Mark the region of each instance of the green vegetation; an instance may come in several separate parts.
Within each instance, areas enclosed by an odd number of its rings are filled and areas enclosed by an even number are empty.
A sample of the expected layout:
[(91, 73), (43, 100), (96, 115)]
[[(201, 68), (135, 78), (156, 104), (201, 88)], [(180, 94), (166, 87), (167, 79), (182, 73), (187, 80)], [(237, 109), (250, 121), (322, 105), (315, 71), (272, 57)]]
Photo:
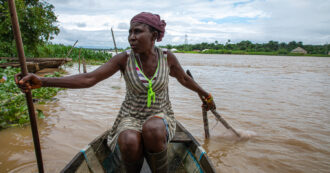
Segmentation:
[[(27, 56), (34, 55), (30, 57), (38, 57), (40, 52), (37, 48), (46, 47), (45, 44), (54, 37), (52, 36), (59, 34), (59, 29), (56, 25), (57, 19), (54, 12), (54, 6), (44, 1), (34, 0), (15, 0), (16, 8), (20, 26), (21, 34), (23, 41), (25, 52)], [(14, 81), (14, 74), (20, 72), (18, 68), (7, 67), (6, 69), (0, 68), (0, 129), (20, 125), (26, 124), (29, 120), (27, 108), (24, 94), (20, 90), (16, 85)], [(8, 4), (8, 0), (0, 0), (0, 57), (17, 57), (17, 52), (16, 50)], [(50, 98), (56, 95), (56, 93), (61, 89), (55, 88), (40, 88), (42, 89), (32, 90), (33, 98), (41, 103)], [(39, 117), (43, 117), (42, 111), (37, 110)], [(6, 63), (6, 60), (1, 60), (1, 63)], [(54, 76), (59, 76), (59, 73), (55, 73)]]
[[(234, 44), (229, 40), (224, 44), (219, 44), (217, 40), (215, 43), (205, 43), (183, 45), (179, 45), (175, 46), (172, 45), (160, 46), (170, 49), (174, 48), (179, 50), (175, 52), (188, 53), (195, 53), (218, 54), (234, 54), (257, 55), (275, 55), (298, 56), (322, 56), (326, 57), (326, 56), (330, 57), (328, 53), (330, 50), (330, 44), (320, 45), (305, 45), (301, 42), (292, 41), (288, 43), (283, 43), (285, 42), (280, 43), (276, 41), (270, 41), (267, 43), (260, 44), (258, 43), (253, 43), (247, 40)], [(293, 53), (290, 52), (297, 47), (300, 47), (306, 50), (309, 54)]]
[[(20, 68), (14, 68), (8, 67), (5, 69), (0, 68), (0, 129), (16, 126), (20, 126), (25, 124), (29, 122), (28, 111), (25, 98), (25, 94), (20, 91), (16, 84), (14, 80), (14, 75), (20, 72)], [(41, 88), (32, 91), (32, 93), (34, 100), (41, 104), (48, 100), (57, 94), (58, 91), (63, 90), (59, 88)], [(56, 72), (52, 75), (47, 75), (50, 77), (59, 77), (61, 74), (58, 72)], [(37, 110), (38, 116), (39, 118), (43, 118), (44, 116), (41, 110)]]
[[(25, 51), (25, 56), (29, 58), (35, 58), (40, 57), (45, 58), (49, 57), (50, 58), (66, 58), (68, 53), (70, 50), (72, 46), (67, 46), (59, 44), (55, 44), (47, 43), (49, 44), (44, 44), (37, 47), (36, 51), (33, 52), (29, 51)], [(96, 51), (89, 49), (81, 48), (81, 53), (80, 57), (85, 59), (87, 63), (92, 63), (92, 64), (96, 62), (101, 63), (103, 63), (107, 61), (112, 57), (111, 54), (104, 51)], [(73, 59), (73, 61), (78, 61), (80, 48), (73, 48), (69, 56), (68, 57)], [(0, 50), (0, 57), (11, 57), (8, 52), (3, 51), (5, 50)], [(6, 60), (1, 60), (0, 63), (5, 63)], [(12, 56), (15, 57), (16, 55)]]
[[(44, 1), (36, 0), (15, 0), (16, 8), (20, 26), (21, 34), (25, 48), (25, 52), (33, 52), (36, 54), (37, 47), (43, 44), (52, 39), (53, 39), (53, 35), (57, 35), (60, 30), (56, 24), (57, 18), (54, 12), (54, 6)], [(7, 56), (11, 57), (15, 57), (16, 51), (15, 42), (12, 29), (11, 21), (8, 4), (8, 0), (0, 0), (0, 9), (1, 13), (0, 18), (0, 50), (7, 53), (6, 57)]]

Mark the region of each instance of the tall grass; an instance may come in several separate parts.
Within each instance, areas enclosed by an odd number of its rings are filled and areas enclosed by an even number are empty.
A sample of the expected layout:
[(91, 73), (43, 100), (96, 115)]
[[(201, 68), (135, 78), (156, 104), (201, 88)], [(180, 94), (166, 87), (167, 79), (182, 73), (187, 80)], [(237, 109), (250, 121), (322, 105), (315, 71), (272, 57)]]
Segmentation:
[[(37, 50), (37, 54), (32, 54), (26, 56), (28, 57), (54, 57), (65, 58), (70, 50), (72, 46), (67, 46), (59, 44), (48, 44), (43, 46), (39, 46)], [(108, 61), (112, 56), (111, 54), (104, 51), (97, 51), (89, 49), (83, 48), (81, 48), (81, 52), (80, 57), (85, 59), (88, 60), (104, 61)], [(73, 48), (73, 49), (68, 57), (73, 59), (73, 61), (77, 61), (79, 57), (79, 52), (80, 48)]]

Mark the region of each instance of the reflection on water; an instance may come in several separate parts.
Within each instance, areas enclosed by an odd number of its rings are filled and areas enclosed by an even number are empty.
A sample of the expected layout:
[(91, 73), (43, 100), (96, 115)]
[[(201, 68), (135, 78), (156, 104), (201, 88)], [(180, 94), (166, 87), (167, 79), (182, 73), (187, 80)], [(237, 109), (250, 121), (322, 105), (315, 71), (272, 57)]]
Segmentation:
[[(299, 57), (255, 56), (176, 54), (184, 69), (190, 69), (198, 83), (214, 95), (218, 111), (235, 129), (252, 136), (249, 140), (235, 140), (232, 135), (221, 124), (217, 123), (211, 112), (208, 113), (211, 138), (204, 140), (201, 104), (197, 95), (181, 86), (175, 79), (170, 79), (170, 96), (176, 117), (200, 142), (207, 152), (219, 172), (328, 172), (330, 168), (330, 89), (330, 58)], [(111, 126), (115, 118), (125, 94), (125, 84), (119, 73), (89, 89), (70, 89), (62, 91), (57, 95), (56, 99), (44, 105), (37, 105), (38, 108), (44, 110), (46, 118), (38, 121), (44, 162), (46, 172), (59, 172), (76, 153), (93, 139)], [(8, 129), (0, 131), (0, 172), (37, 172), (30, 127)], [(77, 67), (67, 69), (71, 75), (78, 72)], [(88, 66), (89, 71), (96, 68), (95, 66)]]

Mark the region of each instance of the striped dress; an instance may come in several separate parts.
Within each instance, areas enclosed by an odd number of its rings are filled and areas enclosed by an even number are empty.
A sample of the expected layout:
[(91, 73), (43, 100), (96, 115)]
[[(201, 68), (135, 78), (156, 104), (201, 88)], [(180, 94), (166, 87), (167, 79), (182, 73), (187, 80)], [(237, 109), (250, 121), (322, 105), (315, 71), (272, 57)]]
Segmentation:
[(122, 104), (118, 115), (110, 132), (108, 136), (108, 145), (113, 152), (116, 145), (118, 136), (122, 131), (130, 129), (141, 132), (142, 131), (142, 127), (145, 121), (154, 116), (158, 116), (163, 118), (167, 121), (168, 127), (168, 142), (172, 139), (175, 133), (176, 124), (174, 116), (169, 98), (168, 90), (169, 76), (169, 72), (170, 72), (167, 61), (167, 51), (163, 50), (159, 48), (155, 48), (158, 55), (158, 59), (159, 63), (157, 73), (155, 79), (152, 83), (152, 89), (155, 93), (155, 102), (152, 101), (150, 107), (147, 107), (148, 90), (148, 86), (144, 85), (139, 76), (136, 69), (137, 69), (135, 61), (136, 61), (135, 57), (133, 52), (128, 51), (129, 56), (127, 62), (124, 74), (123, 73), (126, 84), (126, 94), (125, 99)]

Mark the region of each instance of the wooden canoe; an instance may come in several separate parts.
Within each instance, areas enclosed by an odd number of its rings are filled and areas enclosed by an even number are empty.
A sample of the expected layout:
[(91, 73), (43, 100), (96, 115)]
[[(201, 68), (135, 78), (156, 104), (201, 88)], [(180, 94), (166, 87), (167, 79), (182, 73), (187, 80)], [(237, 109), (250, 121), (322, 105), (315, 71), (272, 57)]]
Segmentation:
[[(214, 173), (215, 170), (210, 160), (204, 150), (193, 136), (177, 121), (176, 133), (174, 137), (170, 142), (168, 146), (168, 150), (169, 172), (186, 173), (199, 173), (203, 172), (210, 173)], [(108, 131), (106, 131), (100, 136), (95, 139), (84, 149), (79, 152), (66, 166), (60, 173), (90, 173), (107, 172), (111, 172), (111, 165), (109, 165), (109, 157), (112, 154), (106, 144)], [(140, 173), (147, 173), (151, 172), (145, 159)], [(117, 172), (123, 172), (124, 169), (121, 163), (120, 171), (114, 171)]]
[[(28, 72), (33, 73), (45, 68), (57, 68), (62, 65), (68, 62), (72, 61), (72, 59), (70, 58), (26, 58), (26, 62), (28, 70)], [(5, 60), (9, 62), (4, 63), (0, 63), (0, 68), (6, 68), (7, 66), (16, 67), (20, 67), (20, 65), (17, 58), (14, 58), (0, 57), (0, 60)]]

